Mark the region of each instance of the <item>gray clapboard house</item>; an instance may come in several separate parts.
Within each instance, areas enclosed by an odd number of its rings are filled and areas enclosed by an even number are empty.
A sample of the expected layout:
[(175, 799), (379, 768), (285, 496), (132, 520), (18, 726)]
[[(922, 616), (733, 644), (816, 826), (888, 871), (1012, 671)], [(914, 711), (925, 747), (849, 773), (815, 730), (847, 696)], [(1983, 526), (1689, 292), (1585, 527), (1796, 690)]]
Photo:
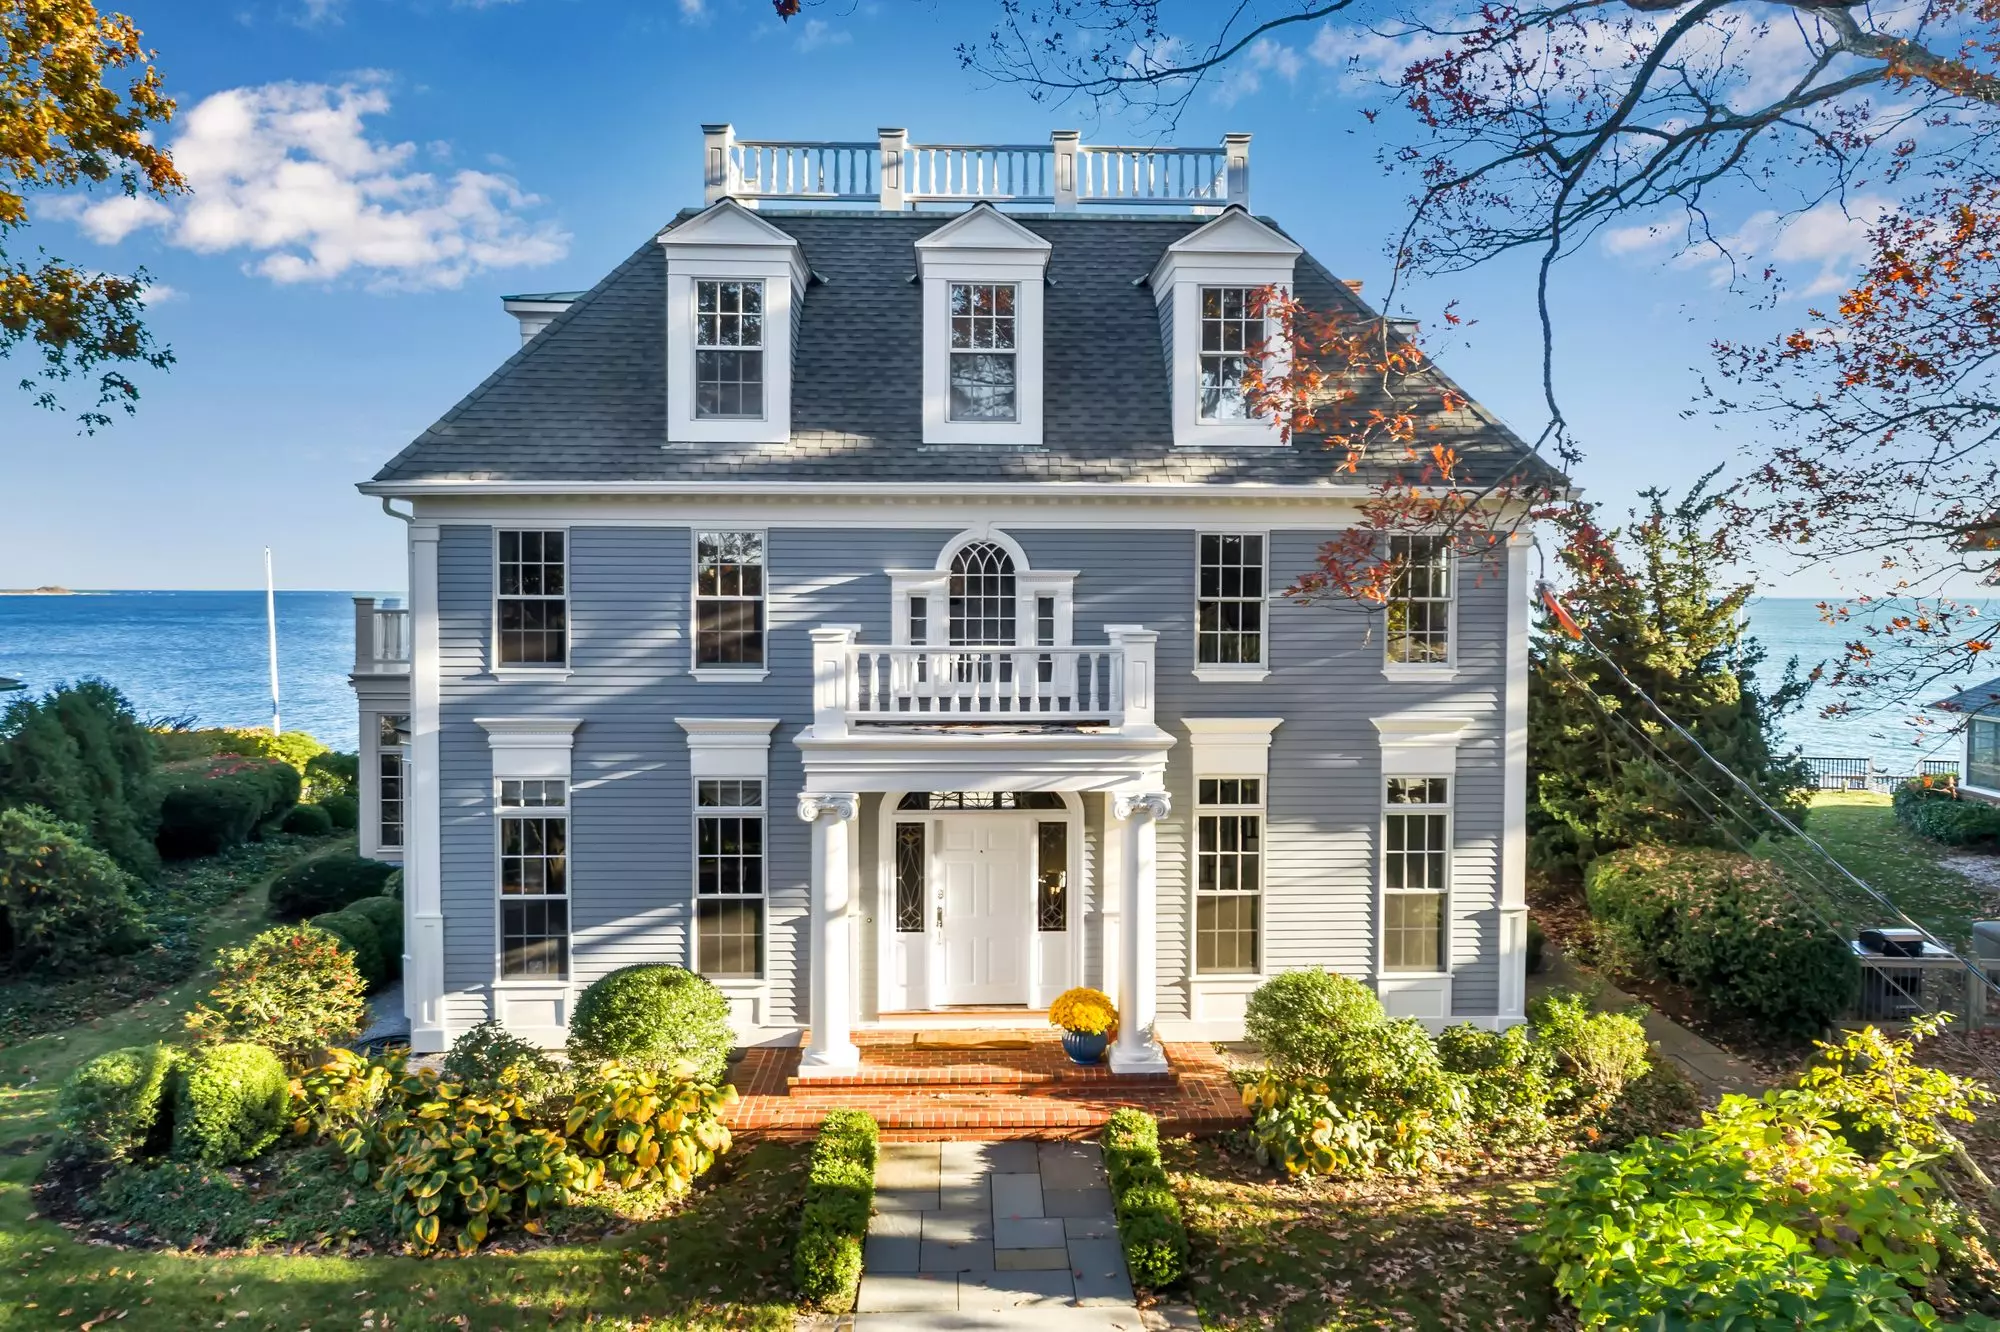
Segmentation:
[[(554, 1046), (584, 985), (626, 963), (683, 963), (725, 990), (745, 1043), (802, 1042), (805, 1076), (853, 1068), (857, 1028), (1018, 1024), (1068, 986), (1103, 987), (1125, 1015), (1113, 1062), (1125, 1071), (1164, 1068), (1159, 1040), (1240, 1037), (1247, 994), (1283, 969), (1330, 966), (1375, 985), (1392, 1013), (1498, 1027), (1523, 1017), (1527, 572), (1519, 543), (1477, 567), (1418, 537), (1389, 608), (1299, 606), (1281, 595), (1386, 477), (1245, 411), (1243, 350), (1265, 336), (1251, 293), (1276, 284), (1318, 308), (1362, 309), (1359, 295), (1248, 205), (1248, 136), (1206, 149), (1099, 149), (1059, 131), (1045, 148), (922, 148), (898, 130), (857, 145), (752, 143), (717, 125), (705, 132), (707, 206), (683, 212), (589, 290), (509, 297), (524, 345), (361, 488), (408, 524), (409, 609), (357, 604), (356, 685), (364, 724), (364, 849), (404, 863), (408, 917), (407, 1001), (415, 1048), (435, 1051), (484, 1018)], [(1480, 408), (1435, 401), (1422, 427), (1485, 477), (1531, 465), (1520, 441)]]

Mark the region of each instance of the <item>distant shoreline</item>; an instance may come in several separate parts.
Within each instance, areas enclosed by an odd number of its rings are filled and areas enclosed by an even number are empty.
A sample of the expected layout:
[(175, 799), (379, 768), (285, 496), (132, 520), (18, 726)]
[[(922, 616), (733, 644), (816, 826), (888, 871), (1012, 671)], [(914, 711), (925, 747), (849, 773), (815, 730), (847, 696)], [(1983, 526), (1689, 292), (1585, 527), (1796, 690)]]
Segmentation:
[(50, 585), (29, 589), (0, 589), (0, 596), (67, 596), (80, 595), (74, 590), (59, 586)]

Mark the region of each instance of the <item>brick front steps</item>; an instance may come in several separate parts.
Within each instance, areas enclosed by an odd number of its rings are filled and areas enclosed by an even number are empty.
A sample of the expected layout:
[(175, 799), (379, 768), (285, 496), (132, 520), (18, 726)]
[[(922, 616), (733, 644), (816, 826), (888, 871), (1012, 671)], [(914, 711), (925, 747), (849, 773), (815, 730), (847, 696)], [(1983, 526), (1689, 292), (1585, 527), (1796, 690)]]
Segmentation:
[(1117, 1108), (1134, 1105), (1155, 1115), (1170, 1132), (1214, 1132), (1242, 1125), (1247, 1117), (1223, 1059), (1206, 1044), (1167, 1044), (1169, 1074), (1120, 1077), (1103, 1066), (1084, 1068), (1069, 1063), (1054, 1032), (984, 1032), (1012, 1049), (918, 1048), (910, 1031), (857, 1033), (863, 1064), (856, 1073), (832, 1079), (798, 1079), (798, 1047), (747, 1050), (729, 1072), (743, 1098), (728, 1120), (739, 1136), (809, 1138), (827, 1111), (838, 1106), (863, 1108), (875, 1117), (886, 1139), (908, 1141), (1092, 1137)]

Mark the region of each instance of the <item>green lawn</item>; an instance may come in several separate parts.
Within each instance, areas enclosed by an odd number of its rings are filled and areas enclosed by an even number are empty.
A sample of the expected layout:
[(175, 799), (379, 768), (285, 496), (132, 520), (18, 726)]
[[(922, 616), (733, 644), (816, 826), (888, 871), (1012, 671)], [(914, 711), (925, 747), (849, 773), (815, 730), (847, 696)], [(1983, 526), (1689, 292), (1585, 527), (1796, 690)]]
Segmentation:
[(1348, 1332), (1363, 1329), (1503, 1331), (1567, 1325), (1545, 1271), (1518, 1249), (1514, 1210), (1534, 1193), (1533, 1170), (1512, 1178), (1401, 1181), (1385, 1178), (1285, 1182), (1207, 1139), (1162, 1143), (1163, 1157), (1184, 1210), (1191, 1241), (1190, 1275), (1184, 1289), (1211, 1332), (1256, 1328), (1296, 1332)]
[[(1988, 887), (1941, 863), (1945, 856), (1957, 853), (1909, 833), (1895, 820), (1888, 795), (1823, 792), (1815, 796), (1805, 831), (1846, 868), (1891, 899), (1907, 914), (1955, 946), (1969, 945), (1972, 921), (2000, 917), (2000, 887)], [(1831, 869), (1808, 847), (1792, 847), (1781, 860), (1809, 866), (1830, 885), (1825, 891), (1859, 927), (1894, 923), (1885, 911), (1868, 901), (1858, 889), (1833, 882)], [(1758, 847), (1760, 854), (1774, 854), (1768, 839)], [(2000, 858), (1994, 858), (1996, 873), (2000, 875)]]
[[(768, 1144), (727, 1156), (679, 1212), (606, 1241), (463, 1259), (260, 1256), (206, 1257), (79, 1244), (54, 1223), (34, 1219), (30, 1187), (49, 1152), (55, 1091), (69, 1071), (97, 1053), (178, 1032), (181, 1015), (208, 983), (201, 974), (131, 1009), (0, 1051), (0, 1329), (332, 1328), (505, 1328), (558, 1326), (789, 1329), (795, 1314), (789, 1279), (791, 1237), (802, 1188), (802, 1146)], [(263, 884), (255, 883), (212, 916), (202, 943), (207, 950), (246, 938), (265, 925)]]

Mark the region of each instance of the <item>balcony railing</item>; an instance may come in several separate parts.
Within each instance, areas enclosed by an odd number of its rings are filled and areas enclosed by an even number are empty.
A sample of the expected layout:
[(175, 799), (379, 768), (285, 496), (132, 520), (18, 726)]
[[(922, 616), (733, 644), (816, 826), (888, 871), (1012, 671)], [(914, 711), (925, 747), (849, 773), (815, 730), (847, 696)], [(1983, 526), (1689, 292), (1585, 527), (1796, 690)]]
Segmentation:
[(408, 674), (410, 667), (411, 645), (408, 609), (379, 606), (374, 598), (356, 597), (354, 601), (355, 623), (355, 657), (353, 673), (357, 675), (387, 675)]
[(903, 129), (880, 129), (876, 141), (797, 141), (736, 139), (732, 125), (704, 125), (704, 171), (706, 203), (729, 197), (753, 204), (759, 200), (806, 203), (868, 204), (896, 212), (918, 204), (978, 201), (1044, 205), (1063, 210), (1084, 206), (1161, 207), (1213, 211), (1232, 203), (1249, 207), (1249, 134), (1227, 134), (1221, 146), (1151, 147), (1084, 145), (1076, 131), (1054, 131), (1048, 144), (912, 144)]
[(1109, 644), (1086, 646), (956, 647), (860, 645), (852, 626), (824, 626), (813, 630), (815, 674), (815, 736), (846, 735), (852, 728), (951, 727), (971, 725), (1096, 727), (1122, 730), (1152, 726), (1155, 633), (1132, 625), (1108, 629)]

